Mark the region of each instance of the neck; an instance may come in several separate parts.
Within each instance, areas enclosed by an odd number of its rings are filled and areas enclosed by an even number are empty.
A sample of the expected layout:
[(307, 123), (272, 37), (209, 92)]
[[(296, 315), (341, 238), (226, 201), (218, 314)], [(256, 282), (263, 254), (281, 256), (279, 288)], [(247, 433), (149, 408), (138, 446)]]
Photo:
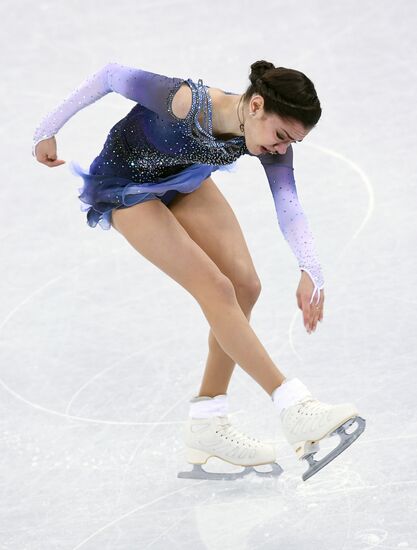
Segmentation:
[[(223, 135), (243, 136), (240, 126), (241, 122), (246, 121), (247, 115), (243, 102), (242, 95), (225, 94), (222, 100), (220, 107), (215, 114), (215, 120), (212, 124), (216, 126), (216, 134)], [(239, 105), (239, 117), (237, 110)]]

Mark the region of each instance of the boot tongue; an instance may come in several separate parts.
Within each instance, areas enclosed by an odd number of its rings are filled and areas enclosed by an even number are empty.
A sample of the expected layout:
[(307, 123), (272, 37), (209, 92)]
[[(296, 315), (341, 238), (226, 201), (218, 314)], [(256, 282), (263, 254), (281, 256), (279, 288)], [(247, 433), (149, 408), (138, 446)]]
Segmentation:
[(303, 405), (311, 401), (315, 401), (315, 400), (311, 395), (306, 397), (305, 397), (298, 402), (300, 403), (298, 404)]

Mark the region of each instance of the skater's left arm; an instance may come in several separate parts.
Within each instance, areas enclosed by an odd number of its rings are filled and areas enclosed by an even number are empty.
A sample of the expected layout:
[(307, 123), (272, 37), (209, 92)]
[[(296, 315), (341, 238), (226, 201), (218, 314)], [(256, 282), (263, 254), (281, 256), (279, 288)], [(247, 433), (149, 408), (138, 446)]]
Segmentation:
[(273, 198), (279, 226), (297, 259), (302, 274), (297, 292), (297, 300), (299, 308), (303, 310), (304, 322), (307, 329), (315, 329), (317, 321), (323, 318), (324, 281), (321, 267), (315, 247), (313, 235), (309, 223), (298, 198), (294, 175), (292, 146), (290, 144), (284, 156), (279, 154), (273, 155), (268, 153), (258, 156), (266, 173)]

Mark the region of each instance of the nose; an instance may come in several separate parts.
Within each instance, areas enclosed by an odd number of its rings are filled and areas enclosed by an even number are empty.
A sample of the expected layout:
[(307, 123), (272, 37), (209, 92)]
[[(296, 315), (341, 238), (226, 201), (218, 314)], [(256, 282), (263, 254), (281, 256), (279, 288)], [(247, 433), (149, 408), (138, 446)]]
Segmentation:
[(278, 144), (276, 148), (277, 152), (281, 154), (285, 154), (285, 153), (287, 149), (289, 144)]

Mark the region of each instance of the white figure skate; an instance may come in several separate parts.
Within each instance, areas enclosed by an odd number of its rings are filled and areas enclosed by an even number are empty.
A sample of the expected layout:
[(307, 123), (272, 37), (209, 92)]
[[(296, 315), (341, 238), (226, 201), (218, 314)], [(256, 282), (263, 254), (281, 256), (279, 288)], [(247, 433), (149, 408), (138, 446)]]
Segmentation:
[[(193, 465), (193, 469), (189, 471), (179, 472), (177, 477), (182, 478), (228, 480), (240, 478), (254, 471), (257, 475), (269, 477), (280, 475), (283, 471), (280, 465), (275, 462), (276, 454), (274, 446), (249, 437), (235, 429), (231, 423), (228, 415), (214, 416), (207, 418), (188, 418), (183, 431), (183, 435), (186, 446), (186, 460)], [(210, 457), (216, 457), (231, 464), (244, 466), (244, 470), (237, 473), (220, 473), (208, 472), (201, 467)], [(265, 464), (271, 465), (271, 470), (266, 472), (257, 470), (253, 467)]]
[[(365, 429), (366, 420), (359, 416), (356, 407), (350, 404), (331, 405), (317, 401), (311, 395), (303, 398), (296, 403), (284, 409), (280, 414), (284, 435), (293, 448), (298, 458), (306, 460), (310, 467), (301, 477), (305, 481), (333, 460), (355, 441)], [(319, 440), (338, 434), (341, 440), (337, 447), (320, 460), (316, 460), (312, 457), (319, 451)], [(348, 434), (346, 430), (356, 422), (358, 424), (354, 432)]]

